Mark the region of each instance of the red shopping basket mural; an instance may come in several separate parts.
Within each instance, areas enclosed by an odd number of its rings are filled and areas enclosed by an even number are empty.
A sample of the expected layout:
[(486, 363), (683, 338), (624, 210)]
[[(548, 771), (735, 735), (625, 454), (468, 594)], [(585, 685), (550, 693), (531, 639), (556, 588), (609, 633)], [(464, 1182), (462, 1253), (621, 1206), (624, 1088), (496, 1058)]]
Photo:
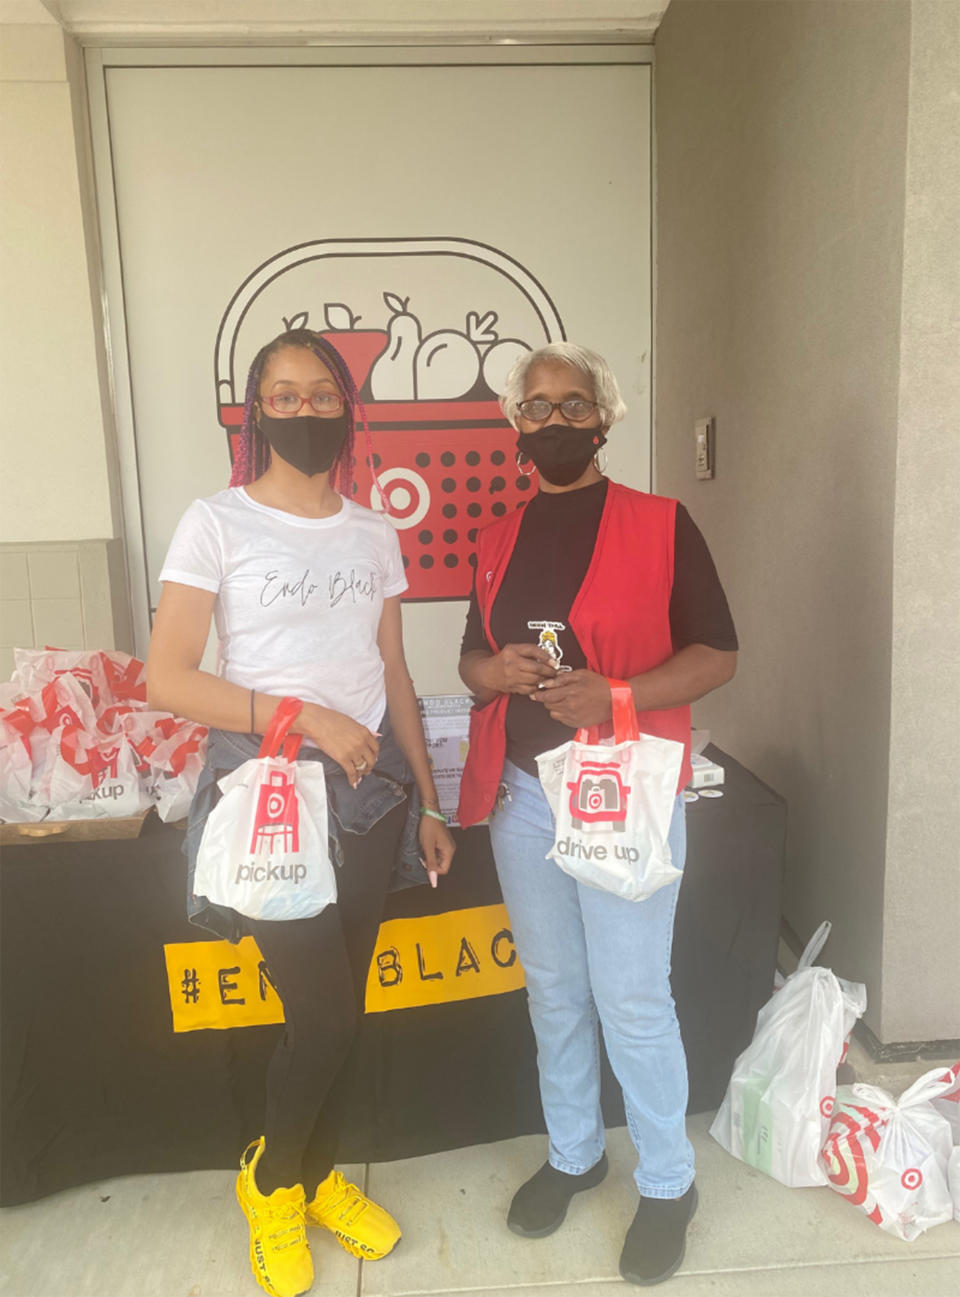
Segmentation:
[[(549, 296), (528, 270), (499, 250), (469, 239), (319, 240), (288, 248), (256, 268), (235, 293), (223, 315), (217, 337), (215, 365), (219, 423), (227, 431), (231, 460), (242, 421), (245, 374), (258, 346), (287, 327), (307, 326), (323, 333), (344, 356), (363, 398), (372, 435), (374, 463), (399, 535), (409, 584), (407, 600), (467, 599), (473, 580), (473, 553), (477, 530), (525, 501), (533, 485), (515, 469), (515, 433), (502, 415), (497, 400), (508, 370), (522, 352), (565, 338), (562, 322)], [(359, 440), (355, 499), (366, 506), (381, 507)]]

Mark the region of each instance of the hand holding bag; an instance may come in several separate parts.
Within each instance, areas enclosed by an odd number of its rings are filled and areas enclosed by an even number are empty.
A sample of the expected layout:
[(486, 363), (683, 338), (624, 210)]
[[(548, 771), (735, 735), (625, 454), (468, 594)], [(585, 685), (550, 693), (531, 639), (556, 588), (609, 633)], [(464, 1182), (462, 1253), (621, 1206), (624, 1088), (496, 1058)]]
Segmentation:
[(256, 759), (249, 760), (218, 782), (223, 795), (207, 819), (199, 848), (193, 892), (253, 919), (284, 920), (313, 917), (337, 899), (336, 879), (328, 848), (328, 819), (326, 785), (321, 762), (296, 763), (301, 736), (285, 737), (301, 706), (296, 699), (284, 699), (273, 717)]
[(582, 882), (632, 901), (641, 901), (682, 875), (673, 864), (668, 839), (683, 756), (683, 744), (639, 732), (631, 688), (623, 681), (610, 680), (614, 728), (613, 745), (598, 743), (595, 730), (579, 730), (573, 740), (537, 757), (540, 781), (556, 818), (555, 843), (548, 855), (568, 874)]

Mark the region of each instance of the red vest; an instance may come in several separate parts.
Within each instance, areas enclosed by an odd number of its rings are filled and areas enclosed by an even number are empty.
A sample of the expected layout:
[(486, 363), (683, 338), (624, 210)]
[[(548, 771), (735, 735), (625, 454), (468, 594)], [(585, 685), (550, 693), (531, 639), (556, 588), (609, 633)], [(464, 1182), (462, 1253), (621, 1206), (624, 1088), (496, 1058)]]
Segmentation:
[[(585, 654), (589, 670), (622, 680), (655, 668), (673, 655), (668, 609), (673, 582), (676, 500), (636, 491), (610, 481), (592, 559), (569, 616), (569, 624)], [(505, 720), (508, 695), (503, 693), (484, 706), (471, 711), (469, 751), (461, 784), (458, 820), (465, 828), (485, 818), (494, 805), (506, 752)], [(523, 510), (517, 510), (480, 532), (477, 550), (477, 596), (486, 636), (494, 652), (500, 651), (490, 632), (490, 614), (514, 549)], [(637, 713), (640, 731), (682, 742), (685, 750), (678, 791), (690, 781), (690, 706), (681, 707)]]

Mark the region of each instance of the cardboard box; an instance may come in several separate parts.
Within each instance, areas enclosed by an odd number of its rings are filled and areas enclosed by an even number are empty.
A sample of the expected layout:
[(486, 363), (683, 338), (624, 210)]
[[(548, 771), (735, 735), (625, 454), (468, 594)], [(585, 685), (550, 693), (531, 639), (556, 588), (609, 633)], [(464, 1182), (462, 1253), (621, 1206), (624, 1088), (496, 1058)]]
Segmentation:
[(724, 772), (722, 767), (702, 755), (691, 755), (692, 776), (687, 788), (696, 789), (724, 784)]

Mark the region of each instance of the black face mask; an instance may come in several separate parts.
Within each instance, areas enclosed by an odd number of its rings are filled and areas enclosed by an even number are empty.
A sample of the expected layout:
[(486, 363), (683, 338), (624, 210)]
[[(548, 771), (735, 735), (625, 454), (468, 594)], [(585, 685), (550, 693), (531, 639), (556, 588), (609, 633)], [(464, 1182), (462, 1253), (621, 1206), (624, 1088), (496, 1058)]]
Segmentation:
[(322, 417), (314, 415), (302, 415), (291, 418), (274, 417), (261, 412), (258, 425), (272, 449), (281, 458), (306, 476), (311, 477), (329, 470), (343, 445), (349, 430), (349, 417), (346, 410), (336, 417)]
[(583, 475), (595, 454), (606, 441), (606, 436), (601, 427), (583, 428), (562, 424), (551, 424), (532, 432), (519, 434), (516, 445), (521, 454), (530, 459), (543, 477), (553, 485), (562, 486), (570, 485)]

